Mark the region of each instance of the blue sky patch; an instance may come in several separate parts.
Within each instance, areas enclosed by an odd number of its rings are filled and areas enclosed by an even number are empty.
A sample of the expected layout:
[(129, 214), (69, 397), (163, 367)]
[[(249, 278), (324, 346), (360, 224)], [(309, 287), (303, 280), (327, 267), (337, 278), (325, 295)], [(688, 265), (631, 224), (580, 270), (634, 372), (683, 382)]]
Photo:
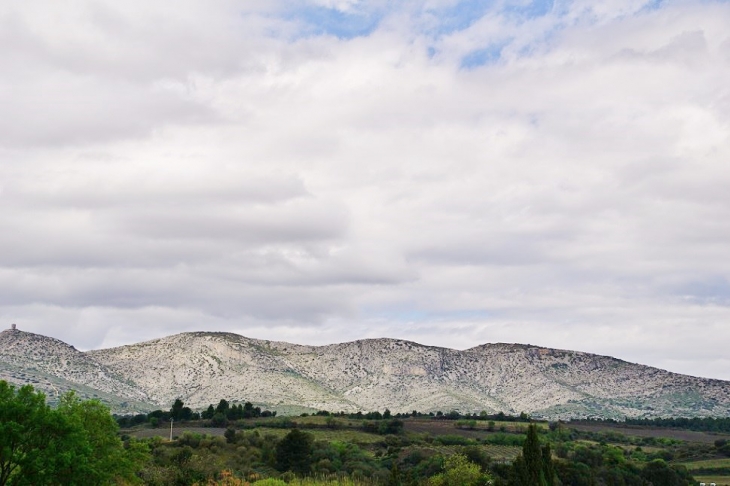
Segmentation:
[[(451, 7), (431, 11), (433, 14), (439, 18), (440, 24), (436, 29), (435, 34), (440, 35), (445, 35), (468, 28), (475, 22), (486, 15), (491, 10), (495, 10), (495, 2), (485, 1), (465, 0)], [(534, 0), (528, 4), (522, 5), (508, 5), (503, 8), (500, 13), (511, 14), (518, 16), (525, 19), (529, 19), (541, 17), (551, 12), (554, 7), (554, 0)]]
[(472, 51), (462, 58), (460, 67), (463, 69), (471, 69), (482, 66), (496, 63), (500, 59), (502, 50), (506, 46), (505, 42), (500, 44), (492, 45), (488, 47)]
[(509, 5), (503, 10), (507, 13), (515, 14), (526, 19), (531, 19), (541, 17), (551, 12), (554, 6), (554, 0), (535, 0), (526, 5)]
[(492, 2), (485, 1), (465, 0), (451, 7), (431, 11), (431, 13), (440, 19), (440, 23), (433, 33), (437, 35), (443, 35), (466, 29), (479, 19), (485, 15), (493, 6)]
[(316, 6), (307, 6), (289, 11), (286, 18), (303, 22), (308, 26), (302, 35), (329, 35), (344, 39), (349, 39), (362, 36), (367, 36), (376, 30), (383, 16), (382, 12), (345, 12), (335, 9)]
[(640, 10), (645, 11), (652, 11), (657, 10), (663, 6), (663, 0), (651, 0)]
[(674, 292), (694, 302), (705, 304), (711, 303), (722, 304), (727, 304), (730, 300), (730, 283), (724, 276), (713, 276), (701, 280), (691, 281), (679, 286)]

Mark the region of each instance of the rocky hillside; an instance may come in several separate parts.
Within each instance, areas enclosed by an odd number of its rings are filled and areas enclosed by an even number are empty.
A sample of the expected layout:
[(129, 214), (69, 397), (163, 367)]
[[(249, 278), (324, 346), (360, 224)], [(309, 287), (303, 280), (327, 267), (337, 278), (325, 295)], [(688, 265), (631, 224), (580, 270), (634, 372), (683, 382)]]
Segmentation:
[(65, 391), (75, 390), (84, 398), (99, 398), (111, 404), (117, 409), (124, 409), (128, 407), (132, 410), (148, 408), (150, 399), (139, 387), (86, 354), (63, 342), (53, 338), (12, 329), (0, 331), (0, 379), (19, 385), (29, 384), (44, 392), (52, 403)]
[(583, 417), (722, 416), (730, 416), (730, 382), (690, 377), (598, 355), (515, 344), (486, 344), (462, 351), (426, 346), (402, 340), (375, 339), (323, 346), (302, 346), (282, 342), (255, 340), (228, 333), (197, 332), (180, 334), (138, 344), (82, 353), (54, 339), (18, 331), (0, 332), (0, 379), (4, 365), (14, 367), (13, 381), (18, 383), (29, 376), (55, 377), (118, 396), (118, 401), (146, 401), (149, 407), (168, 407), (178, 396), (191, 407), (204, 407), (223, 398), (232, 401), (248, 401), (280, 411), (300, 407), (340, 411), (369, 410), (414, 411), (479, 411), (515, 413), (525, 412), (549, 418)]

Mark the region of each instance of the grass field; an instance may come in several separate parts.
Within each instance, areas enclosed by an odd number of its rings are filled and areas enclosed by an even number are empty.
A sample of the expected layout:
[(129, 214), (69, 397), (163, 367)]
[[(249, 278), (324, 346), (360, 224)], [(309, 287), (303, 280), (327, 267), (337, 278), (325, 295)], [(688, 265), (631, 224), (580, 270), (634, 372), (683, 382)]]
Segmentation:
[(710, 483), (714, 483), (718, 486), (730, 486), (730, 476), (694, 476), (696, 481), (709, 485)]
[[(458, 444), (472, 444), (482, 449), (494, 462), (511, 464), (521, 451), (521, 447), (500, 444), (514, 444), (514, 439), (526, 429), (528, 424), (517, 422), (495, 422), (493, 431), (488, 430), (489, 422), (478, 421), (474, 424), (449, 420), (410, 417), (403, 419), (405, 436), (401, 439), (404, 445), (400, 452), (401, 460), (411, 453), (424, 454), (426, 458), (436, 454), (447, 456), (460, 449)], [(565, 424), (565, 428), (596, 432), (608, 432), (637, 437), (673, 438), (684, 442), (667, 442), (677, 458), (672, 462), (686, 467), (698, 482), (720, 486), (730, 486), (730, 474), (722, 475), (730, 469), (730, 458), (716, 457), (717, 452), (711, 442), (729, 435), (660, 428), (615, 426), (604, 424)], [(239, 420), (231, 424), (242, 432), (282, 437), (290, 432), (289, 426), (295, 425), (313, 436), (318, 441), (357, 444), (366, 455), (371, 457), (380, 456), (390, 441), (397, 444), (398, 440), (362, 430), (365, 420), (342, 417), (307, 416), (303, 417), (282, 417)], [(188, 432), (221, 438), (227, 429), (219, 427), (200, 427), (204, 422), (175, 422), (173, 436), (177, 438)], [(151, 428), (148, 424), (121, 432), (139, 438), (154, 437), (169, 438), (170, 431), (169, 427)], [(641, 449), (646, 455), (661, 451), (666, 448), (652, 445), (642, 445)], [(574, 442), (595, 445), (601, 436), (588, 435), (589, 439), (575, 439)], [(632, 452), (638, 446), (622, 443), (617, 439), (616, 446)], [(211, 482), (210, 485), (238, 486), (233, 484)], [(548, 423), (536, 423), (539, 428), (548, 428)], [(343, 484), (335, 482), (319, 482), (310, 484)], [(366, 485), (362, 482), (350, 484)], [(497, 433), (504, 437), (494, 437)], [(614, 436), (605, 434), (609, 438)]]
[(511, 446), (494, 445), (489, 444), (482, 446), (487, 454), (494, 460), (499, 461), (505, 461), (510, 462), (514, 460), (522, 451), (521, 447)]
[(229, 473), (219, 480), (210, 480), (200, 486), (370, 486), (376, 484), (367, 479), (354, 479), (335, 475), (309, 478), (296, 478), (286, 481), (280, 479), (272, 478), (257, 480), (253, 482), (248, 482), (237, 478)]
[[(378, 442), (383, 440), (383, 436), (364, 432), (352, 429), (303, 429), (304, 431), (312, 434), (315, 440), (333, 441), (348, 442), (356, 444), (366, 444)], [(257, 430), (263, 435), (270, 434), (282, 437), (291, 431), (287, 429), (279, 429), (259, 427), (253, 430)]]
[(730, 439), (730, 435), (726, 434), (718, 434), (703, 432), (678, 429), (629, 426), (618, 424), (613, 425), (607, 424), (583, 424), (569, 423), (565, 426), (578, 430), (592, 432), (616, 432), (631, 437), (644, 437), (667, 438), (692, 442), (710, 444), (714, 443), (717, 439)]
[[(169, 428), (134, 428), (136, 429), (124, 430), (121, 433), (140, 439), (145, 438), (156, 437), (169, 438), (170, 434)], [(190, 427), (182, 426), (180, 427), (174, 427), (173, 433), (173, 437), (182, 436), (185, 431), (196, 433), (201, 435), (205, 434), (209, 436), (218, 436), (222, 437), (224, 435), (225, 429), (221, 428), (197, 427)]]
[[(483, 449), (486, 454), (494, 461), (499, 462), (511, 462), (522, 452), (521, 448), (513, 446), (507, 446), (487, 444), (478, 446)], [(439, 454), (448, 456), (454, 453), (456, 449), (452, 446), (447, 446), (434, 444), (422, 445), (414, 445), (404, 448), (401, 457), (404, 457), (414, 451), (428, 451), (432, 454)]]
[[(501, 428), (504, 427), (504, 431), (508, 433), (525, 433), (526, 429), (529, 424), (513, 422), (501, 422), (495, 423), (494, 431), (488, 431), (488, 422), (481, 422), (477, 421), (475, 428), (457, 427), (457, 421), (410, 418), (404, 421), (404, 428), (406, 432), (421, 433), (426, 433), (434, 436), (443, 435), (457, 435), (474, 439), (483, 438), (491, 434), (498, 433), (502, 433)], [(547, 424), (541, 423), (535, 423), (540, 428), (547, 428)]]
[[(383, 440), (383, 436), (364, 432), (359, 430), (346, 428), (344, 429), (303, 429), (314, 436), (315, 440), (336, 441), (349, 442), (357, 444), (366, 444), (378, 442)], [(225, 432), (226, 428), (190, 427), (183, 426), (174, 428), (173, 433), (173, 437), (180, 437), (186, 432), (190, 432), (198, 434), (218, 437), (222, 437)], [(165, 438), (169, 438), (169, 429), (163, 428), (144, 428), (128, 431), (128, 435), (138, 438), (160, 437)], [(275, 428), (270, 428), (261, 426), (254, 429), (246, 429), (247, 433), (256, 430), (262, 435), (271, 435), (281, 438), (291, 431), (289, 429)]]
[(682, 462), (681, 465), (685, 466), (689, 470), (707, 469), (726, 468), (730, 468), (730, 458), (724, 458), (720, 459), (712, 459), (695, 461), (687, 462)]
[[(245, 424), (264, 424), (268, 422), (279, 420), (285, 420), (297, 423), (298, 424), (304, 424), (325, 425), (329, 417), (321, 416), (308, 416), (304, 417), (298, 416), (279, 416), (272, 418), (263, 418), (243, 419), (238, 422)], [(339, 417), (335, 417), (335, 421), (341, 422), (346, 421), (346, 418)]]

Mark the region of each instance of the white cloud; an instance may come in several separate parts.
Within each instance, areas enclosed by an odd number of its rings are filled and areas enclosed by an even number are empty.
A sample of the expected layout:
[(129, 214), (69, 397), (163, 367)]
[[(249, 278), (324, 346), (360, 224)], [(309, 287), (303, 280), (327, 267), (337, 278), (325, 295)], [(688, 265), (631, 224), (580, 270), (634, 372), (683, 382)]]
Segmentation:
[[(727, 378), (721, 344), (729, 339), (730, 271), (728, 249), (730, 118), (728, 4), (690, 2), (647, 9), (644, 2), (560, 5), (532, 19), (497, 7), (472, 21), (439, 30), (439, 12), (455, 5), (409, 3), (390, 11), (382, 4), (320, 1), (319, 7), (382, 15), (374, 32), (350, 36), (314, 35), (305, 18), (291, 18), (284, 3), (183, 2), (172, 11), (167, 4), (148, 1), (123, 5), (79, 2), (69, 7), (11, 2), (0, 9), (0, 59), (7, 68), (0, 83), (0, 279), (0, 317), (23, 328), (54, 335), (82, 348), (125, 343), (185, 330), (231, 330), (254, 337), (316, 343), (385, 335), (465, 348), (485, 342), (510, 341), (590, 351), (695, 374)], [(465, 55), (500, 44), (499, 57), (481, 66), (462, 67)]]

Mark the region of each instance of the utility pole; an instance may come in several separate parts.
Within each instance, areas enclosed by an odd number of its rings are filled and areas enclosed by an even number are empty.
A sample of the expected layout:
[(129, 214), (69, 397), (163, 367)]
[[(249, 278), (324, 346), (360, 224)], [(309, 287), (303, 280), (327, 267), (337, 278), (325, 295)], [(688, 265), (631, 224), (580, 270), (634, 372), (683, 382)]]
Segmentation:
[(174, 440), (173, 439), (173, 424), (174, 420), (171, 416), (170, 421), (170, 441)]

